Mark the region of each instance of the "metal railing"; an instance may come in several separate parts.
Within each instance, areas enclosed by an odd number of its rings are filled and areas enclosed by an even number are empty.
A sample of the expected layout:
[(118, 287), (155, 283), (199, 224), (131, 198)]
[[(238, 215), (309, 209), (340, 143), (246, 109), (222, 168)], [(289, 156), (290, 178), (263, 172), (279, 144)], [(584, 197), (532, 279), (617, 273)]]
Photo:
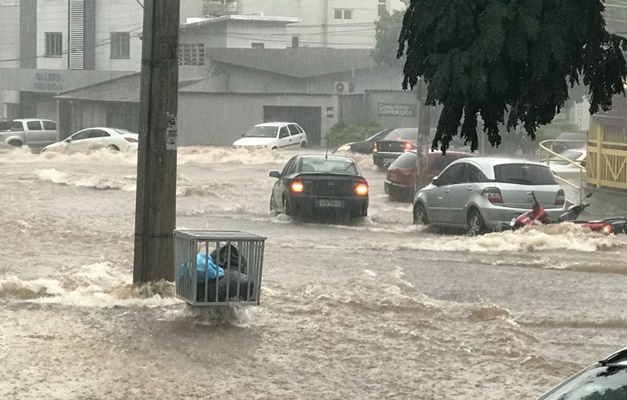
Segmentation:
[(548, 139), (539, 143), (540, 152), (539, 153), (539, 160), (544, 161), (542, 156), (546, 151), (546, 162), (550, 169), (550, 163), (556, 159), (565, 161), (579, 170), (579, 183), (578, 185), (560, 175), (552, 169), (551, 170), (556, 179), (561, 182), (578, 190), (579, 194), (579, 201), (581, 202), (585, 196), (584, 191), (584, 185), (586, 174), (586, 167), (577, 162), (567, 158), (552, 150), (552, 145), (555, 143), (581, 143), (583, 148), (586, 144), (586, 140), (566, 140)]

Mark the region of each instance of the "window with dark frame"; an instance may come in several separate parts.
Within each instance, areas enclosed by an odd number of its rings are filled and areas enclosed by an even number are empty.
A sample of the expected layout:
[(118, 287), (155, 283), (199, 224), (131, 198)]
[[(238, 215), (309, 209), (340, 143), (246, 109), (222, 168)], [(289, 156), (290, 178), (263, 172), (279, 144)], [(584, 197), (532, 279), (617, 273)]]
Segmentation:
[(265, 44), (260, 42), (255, 42), (251, 43), (251, 48), (265, 48)]
[(61, 32), (45, 32), (45, 57), (62, 57), (63, 46), (62, 42), (63, 40), (63, 36)]
[(110, 37), (111, 41), (111, 48), (110, 59), (130, 59), (130, 32), (112, 32)]
[(339, 20), (343, 19), (346, 20), (352, 19), (352, 9), (334, 9), (334, 19)]
[(189, 44), (185, 43), (179, 43), (179, 66), (205, 66), (205, 48), (204, 44), (200, 43)]

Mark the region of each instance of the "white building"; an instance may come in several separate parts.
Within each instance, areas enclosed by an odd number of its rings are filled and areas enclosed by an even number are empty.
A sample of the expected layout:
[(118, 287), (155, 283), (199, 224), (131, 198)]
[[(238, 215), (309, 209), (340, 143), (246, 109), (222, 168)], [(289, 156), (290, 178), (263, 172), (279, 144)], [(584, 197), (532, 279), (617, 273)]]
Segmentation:
[(243, 14), (267, 15), (300, 18), (301, 22), (288, 26), (288, 32), (292, 38), (294, 47), (360, 48), (365, 49), (374, 48), (376, 43), (375, 36), (375, 22), (384, 11), (390, 12), (404, 7), (404, 3), (400, 0), (238, 0), (238, 13)]
[[(142, 1), (132, 0), (0, 0), (0, 114), (9, 118), (34, 117), (57, 119), (56, 101), (53, 97), (58, 92), (99, 82), (141, 70), (141, 37), (143, 21), (143, 10)], [(181, 0), (181, 22), (192, 16), (202, 15), (203, 0)]]

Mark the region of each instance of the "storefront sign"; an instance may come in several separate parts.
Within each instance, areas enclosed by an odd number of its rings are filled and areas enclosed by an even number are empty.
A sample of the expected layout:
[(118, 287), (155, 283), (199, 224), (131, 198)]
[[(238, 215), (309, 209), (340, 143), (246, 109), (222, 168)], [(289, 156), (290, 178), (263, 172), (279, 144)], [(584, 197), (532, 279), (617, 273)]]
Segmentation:
[(48, 72), (35, 72), (34, 75), (34, 80), (33, 87), (34, 91), (41, 92), (60, 92), (64, 90), (63, 84), (64, 80), (62, 75), (60, 73)]
[(417, 105), (413, 104), (405, 104), (383, 103), (378, 103), (378, 115), (382, 116), (405, 117), (417, 117)]

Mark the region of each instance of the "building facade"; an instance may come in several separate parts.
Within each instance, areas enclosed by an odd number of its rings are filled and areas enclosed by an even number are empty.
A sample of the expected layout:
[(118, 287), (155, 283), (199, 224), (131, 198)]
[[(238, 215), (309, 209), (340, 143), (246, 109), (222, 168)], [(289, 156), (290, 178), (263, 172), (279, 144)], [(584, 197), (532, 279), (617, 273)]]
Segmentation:
[(405, 6), (401, 0), (238, 0), (238, 13), (245, 14), (268, 15), (300, 18), (301, 22), (292, 24), (288, 28), (288, 32), (292, 38), (295, 47), (318, 47), (371, 49), (376, 46), (374, 22), (385, 12), (392, 12)]
[[(31, 117), (58, 119), (55, 94), (70, 89), (92, 84), (139, 71), (141, 67), (141, 37), (143, 21), (143, 6), (139, 0), (0, 0), (0, 114), (8, 118)], [(181, 23), (188, 18), (202, 14), (202, 0), (181, 0)]]

